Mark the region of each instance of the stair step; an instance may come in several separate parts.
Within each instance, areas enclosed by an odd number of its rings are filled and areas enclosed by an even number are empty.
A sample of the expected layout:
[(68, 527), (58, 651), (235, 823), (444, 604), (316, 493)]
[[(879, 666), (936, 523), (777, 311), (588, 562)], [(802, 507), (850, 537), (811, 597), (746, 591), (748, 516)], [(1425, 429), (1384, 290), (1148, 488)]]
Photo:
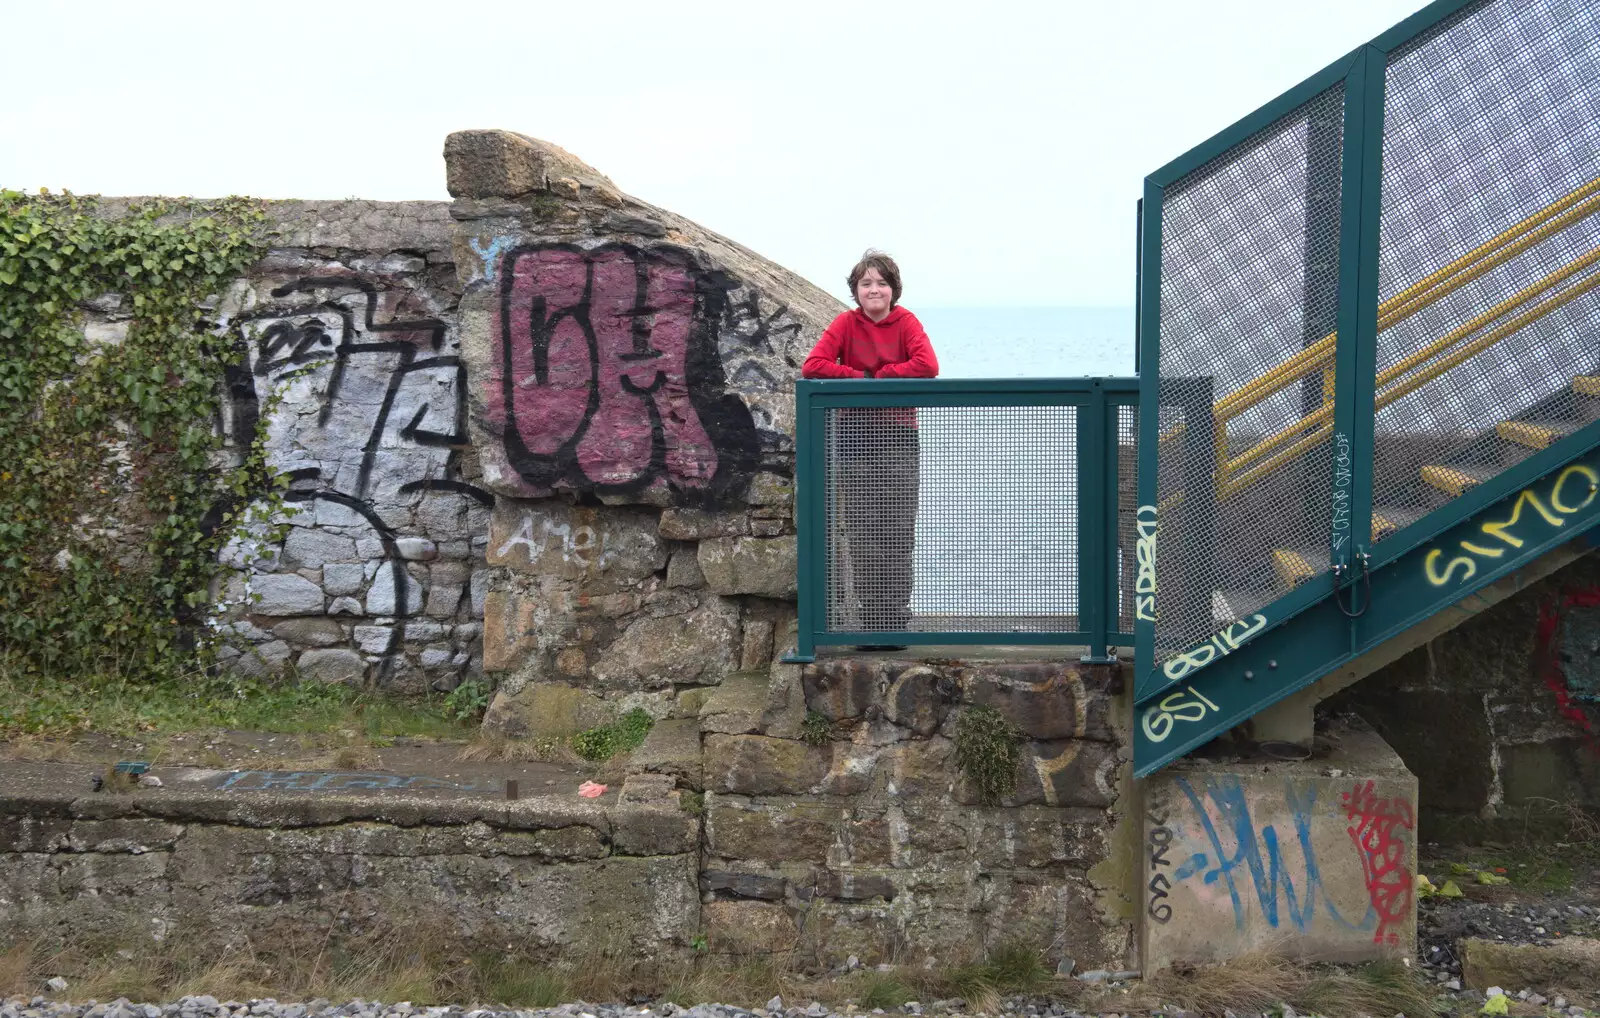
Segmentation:
[(1274, 571), (1281, 587), (1292, 589), (1329, 568), (1329, 556), (1327, 552), (1315, 552), (1286, 549), (1275, 549), (1271, 555)]
[(1500, 438), (1535, 450), (1544, 449), (1560, 439), (1575, 432), (1585, 425), (1580, 422), (1543, 422), (1503, 421), (1497, 425), (1496, 432)]
[(1576, 376), (1573, 382), (1573, 391), (1580, 395), (1595, 397), (1600, 397), (1600, 376)]
[(1375, 508), (1372, 517), (1372, 541), (1377, 542), (1408, 526), (1425, 515), (1427, 510), (1395, 507)]
[(1226, 624), (1251, 615), (1273, 599), (1273, 593), (1253, 590), (1242, 590), (1226, 591), (1213, 591), (1212, 604), (1213, 621), (1219, 624)]
[(1471, 488), (1493, 477), (1498, 471), (1490, 468), (1459, 466), (1428, 465), (1422, 467), (1420, 472), (1423, 481), (1434, 488), (1453, 497), (1458, 497)]

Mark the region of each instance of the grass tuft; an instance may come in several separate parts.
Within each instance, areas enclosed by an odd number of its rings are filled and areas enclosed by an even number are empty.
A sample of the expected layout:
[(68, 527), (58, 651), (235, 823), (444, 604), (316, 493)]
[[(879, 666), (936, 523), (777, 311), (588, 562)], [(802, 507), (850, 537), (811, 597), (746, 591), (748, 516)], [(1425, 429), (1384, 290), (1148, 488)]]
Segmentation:
[(1252, 954), (1211, 966), (1179, 966), (1148, 979), (1122, 1007), (1171, 1005), (1205, 1014), (1220, 1014), (1224, 1011), (1271, 1013), (1287, 1002), (1299, 1012), (1338, 1018), (1343, 1016), (1403, 1014), (1417, 1018), (1434, 1014), (1436, 1003), (1433, 987), (1397, 960), (1373, 963), (1356, 970), (1313, 969), (1271, 954)]
[(654, 720), (649, 713), (641, 708), (633, 708), (613, 723), (578, 733), (571, 738), (571, 748), (582, 758), (592, 761), (603, 761), (619, 754), (629, 752), (641, 745), (654, 724)]
[(907, 988), (890, 974), (874, 973), (867, 977), (866, 983), (858, 1000), (858, 1007), (863, 1010), (881, 1009), (888, 1010), (896, 1007), (913, 998)]
[(244, 677), (191, 675), (185, 679), (141, 682), (110, 675), (62, 677), (36, 676), (0, 655), (0, 739), (62, 739), (93, 731), (113, 735), (165, 735), (224, 729), (282, 733), (329, 733), (356, 727), (375, 742), (400, 737), (463, 738), (473, 729), (445, 711), (442, 696), (403, 698), (321, 682), (267, 681)]
[(808, 710), (801, 724), (801, 738), (806, 744), (817, 746), (827, 745), (832, 739), (832, 726), (826, 715), (814, 710)]

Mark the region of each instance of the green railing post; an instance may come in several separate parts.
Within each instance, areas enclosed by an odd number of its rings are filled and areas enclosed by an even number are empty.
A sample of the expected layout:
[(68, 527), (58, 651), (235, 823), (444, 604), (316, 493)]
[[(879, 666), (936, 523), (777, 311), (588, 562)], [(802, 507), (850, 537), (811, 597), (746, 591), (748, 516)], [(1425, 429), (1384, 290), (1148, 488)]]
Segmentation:
[[(1163, 187), (1148, 177), (1138, 213), (1141, 227), (1137, 270), (1139, 290), (1136, 323), (1138, 342), (1139, 388), (1137, 476), (1137, 512), (1141, 527), (1152, 530), (1151, 546), (1158, 537), (1160, 524), (1157, 507), (1157, 457), (1159, 442), (1159, 383), (1160, 299)], [(1151, 687), (1146, 677), (1155, 667), (1155, 625), (1160, 603), (1160, 580), (1151, 561), (1148, 571), (1136, 568), (1134, 630), (1134, 683), (1137, 694)]]
[(795, 484), (793, 508), (797, 534), (797, 640), (795, 652), (783, 660), (788, 663), (812, 663), (815, 659), (815, 636), (824, 613), (825, 571), (822, 556), (826, 554), (826, 542), (822, 539), (825, 514), (822, 443), (824, 430), (821, 410), (813, 408), (814, 384), (800, 380), (796, 385), (796, 429)]
[(1114, 547), (1115, 540), (1107, 541), (1109, 520), (1105, 511), (1106, 491), (1109, 486), (1106, 459), (1106, 422), (1107, 406), (1104, 389), (1099, 379), (1094, 379), (1088, 398), (1077, 407), (1076, 473), (1078, 522), (1077, 540), (1079, 629), (1087, 634), (1087, 654), (1081, 659), (1085, 664), (1110, 662), (1107, 611), (1108, 547)]
[(1367, 571), (1370, 565), (1375, 398), (1379, 223), (1386, 54), (1370, 45), (1358, 50), (1346, 81), (1337, 334), (1335, 354), (1335, 397), (1329, 528), (1329, 546), (1334, 591), (1347, 613), (1357, 617), (1366, 612)]

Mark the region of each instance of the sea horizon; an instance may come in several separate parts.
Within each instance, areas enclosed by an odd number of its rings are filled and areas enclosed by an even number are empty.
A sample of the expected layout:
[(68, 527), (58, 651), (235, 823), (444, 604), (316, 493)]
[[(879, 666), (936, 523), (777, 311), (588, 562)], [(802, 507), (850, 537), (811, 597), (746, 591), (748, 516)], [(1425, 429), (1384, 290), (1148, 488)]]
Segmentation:
[(1132, 376), (1135, 363), (1133, 307), (1037, 306), (947, 307), (908, 304), (926, 329), (940, 363), (942, 378), (980, 378)]

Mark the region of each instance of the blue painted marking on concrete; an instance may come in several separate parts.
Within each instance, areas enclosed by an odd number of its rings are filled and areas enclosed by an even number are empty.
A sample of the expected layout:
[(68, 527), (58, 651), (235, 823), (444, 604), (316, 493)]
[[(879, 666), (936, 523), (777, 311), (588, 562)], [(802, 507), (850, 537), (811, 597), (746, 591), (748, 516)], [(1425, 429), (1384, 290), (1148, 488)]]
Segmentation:
[[(1359, 924), (1347, 920), (1325, 893), (1311, 835), (1311, 824), (1316, 805), (1316, 787), (1308, 785), (1302, 794), (1292, 781), (1285, 781), (1285, 794), (1304, 866), (1304, 875), (1298, 888), (1285, 861), (1277, 830), (1270, 823), (1258, 830), (1250, 814), (1241, 781), (1233, 777), (1207, 779), (1204, 796), (1182, 777), (1176, 780), (1201, 823), (1212, 846), (1215, 862), (1204, 853), (1196, 853), (1173, 874), (1177, 882), (1199, 873), (1207, 886), (1222, 881), (1230, 894), (1237, 929), (1243, 930), (1249, 906), (1240, 890), (1253, 891), (1256, 904), (1268, 925), (1275, 929), (1280, 926), (1280, 898), (1284, 906), (1282, 914), (1298, 932), (1305, 933), (1317, 914), (1319, 897), (1330, 920), (1352, 931), (1372, 929), (1377, 919), (1371, 905)], [(1207, 796), (1221, 815), (1226, 833), (1231, 834), (1235, 850), (1230, 855), (1224, 847), (1224, 834), (1217, 829), (1206, 807)], [(1235, 879), (1235, 871), (1242, 866), (1249, 874), (1248, 884)]]

